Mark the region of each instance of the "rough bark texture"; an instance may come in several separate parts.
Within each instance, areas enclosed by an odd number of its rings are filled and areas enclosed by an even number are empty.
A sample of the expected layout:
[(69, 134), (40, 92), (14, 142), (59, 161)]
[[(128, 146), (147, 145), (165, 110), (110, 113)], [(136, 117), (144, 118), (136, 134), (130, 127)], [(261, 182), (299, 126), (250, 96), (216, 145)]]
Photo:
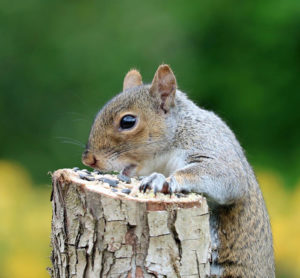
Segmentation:
[(152, 199), (151, 200), (119, 196), (115, 197), (101, 191), (101, 185), (92, 185), (73, 178), (70, 169), (57, 170), (53, 175), (53, 194), (52, 203), (53, 211), (51, 244), (53, 248), (51, 258), (53, 266), (50, 270), (51, 278), (80, 277), (110, 277), (114, 278), (121, 277), (127, 278), (140, 277), (207, 277), (211, 271), (209, 263), (211, 250), (208, 209), (205, 198), (198, 197), (191, 201), (180, 201)]

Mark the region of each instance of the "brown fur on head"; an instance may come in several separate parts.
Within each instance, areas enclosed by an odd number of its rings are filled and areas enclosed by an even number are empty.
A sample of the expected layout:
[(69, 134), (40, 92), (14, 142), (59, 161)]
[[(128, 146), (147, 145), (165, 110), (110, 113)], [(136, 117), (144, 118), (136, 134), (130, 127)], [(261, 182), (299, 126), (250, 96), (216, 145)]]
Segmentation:
[[(140, 73), (136, 70), (129, 71), (125, 77), (123, 84), (123, 91), (115, 97), (102, 108), (96, 117), (92, 126), (87, 147), (81, 159), (85, 165), (105, 171), (110, 171), (115, 170), (119, 171), (124, 170), (124, 174), (131, 175), (138, 174), (139, 170), (143, 168), (146, 160), (151, 159), (152, 156), (162, 151), (167, 146), (165, 121), (166, 115), (174, 103), (176, 88), (176, 80), (170, 68), (166, 65), (161, 65), (158, 69), (151, 85), (142, 85), (142, 79)], [(122, 122), (126, 116), (135, 119), (135, 124), (130, 128), (122, 128)]]

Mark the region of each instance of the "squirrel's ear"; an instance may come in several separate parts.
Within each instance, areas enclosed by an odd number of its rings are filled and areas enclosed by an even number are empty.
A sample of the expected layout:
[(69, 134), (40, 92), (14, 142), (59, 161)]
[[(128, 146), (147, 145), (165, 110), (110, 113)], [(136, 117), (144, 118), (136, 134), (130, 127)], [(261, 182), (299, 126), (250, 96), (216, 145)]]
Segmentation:
[(142, 85), (142, 79), (141, 75), (138, 70), (132, 69), (126, 75), (123, 82), (123, 91), (125, 91), (125, 90), (133, 87)]
[(174, 102), (176, 90), (177, 88), (176, 79), (171, 69), (168, 65), (160, 65), (157, 70), (154, 77), (150, 90), (150, 94), (160, 100), (160, 106), (164, 111), (166, 113), (169, 111), (170, 107), (174, 106)]

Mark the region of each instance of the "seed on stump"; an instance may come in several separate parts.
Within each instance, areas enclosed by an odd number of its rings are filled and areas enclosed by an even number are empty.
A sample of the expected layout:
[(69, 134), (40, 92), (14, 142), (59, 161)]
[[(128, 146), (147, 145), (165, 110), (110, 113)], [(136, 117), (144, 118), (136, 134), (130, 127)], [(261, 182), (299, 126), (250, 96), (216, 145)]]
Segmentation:
[(88, 175), (86, 173), (80, 172), (79, 175), (80, 179), (86, 179), (84, 178)]
[(94, 173), (98, 175), (100, 175), (104, 173), (98, 170), (94, 169), (93, 172)]
[(121, 174), (120, 174), (116, 177), (123, 182), (126, 182), (124, 183), (130, 184), (131, 182), (131, 178), (125, 175)]
[(122, 193), (129, 194), (131, 193), (131, 189), (125, 188), (121, 190)]
[(116, 180), (114, 180), (106, 178), (100, 178), (97, 180), (104, 182), (104, 183), (108, 183), (111, 187), (118, 187), (118, 183), (120, 183)]
[(89, 181), (93, 181), (96, 179), (92, 176), (90, 175), (86, 175), (88, 176), (85, 176), (85, 179)]

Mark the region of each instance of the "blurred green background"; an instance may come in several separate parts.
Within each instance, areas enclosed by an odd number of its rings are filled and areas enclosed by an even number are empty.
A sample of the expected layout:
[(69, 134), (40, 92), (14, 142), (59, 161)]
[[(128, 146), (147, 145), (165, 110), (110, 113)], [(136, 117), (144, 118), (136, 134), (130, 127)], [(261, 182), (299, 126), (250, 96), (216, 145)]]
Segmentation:
[(49, 277), (45, 269), (49, 265), (51, 206), (49, 199), (51, 187), (48, 172), (60, 168), (82, 166), (81, 161), (82, 144), (86, 143), (91, 124), (96, 113), (112, 96), (121, 91), (124, 74), (134, 66), (142, 72), (144, 82), (151, 82), (156, 68), (163, 62), (170, 64), (175, 73), (180, 88), (199, 105), (219, 114), (235, 132), (256, 172), (262, 187), (272, 221), (277, 267), (277, 277), (300, 277), (300, 143), (300, 95), (300, 0), (268, 0), (236, 1), (230, 0), (174, 1), (82, 1), (0, 0), (0, 213), (2, 221), (0, 227), (0, 277), (6, 278), (25, 277)]

